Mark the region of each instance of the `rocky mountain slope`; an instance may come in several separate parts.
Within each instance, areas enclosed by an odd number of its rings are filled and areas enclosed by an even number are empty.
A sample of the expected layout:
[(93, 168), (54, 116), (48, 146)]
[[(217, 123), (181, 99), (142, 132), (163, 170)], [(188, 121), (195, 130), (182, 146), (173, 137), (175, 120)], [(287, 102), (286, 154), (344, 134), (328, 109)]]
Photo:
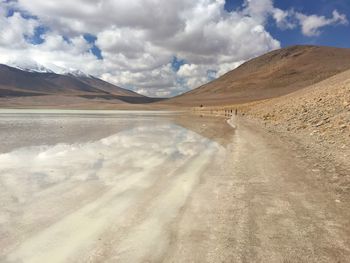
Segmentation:
[(333, 145), (343, 150), (350, 150), (350, 70), (348, 70), (321, 82), (290, 94), (269, 100), (242, 105), (237, 106), (240, 113), (251, 117), (263, 121), (265, 125), (269, 125), (277, 129), (297, 134), (301, 134), (304, 137), (313, 137), (318, 143)]
[(239, 67), (227, 73), (221, 77), (209, 83), (189, 92), (168, 100), (167, 103), (176, 105), (195, 106), (202, 104), (205, 106), (210, 105), (218, 105), (242, 103), (271, 98), (281, 96), (298, 90), (319, 82), (344, 71), (350, 68), (350, 49), (314, 46), (294, 46), (287, 48), (273, 51), (257, 58), (251, 60), (243, 64)]

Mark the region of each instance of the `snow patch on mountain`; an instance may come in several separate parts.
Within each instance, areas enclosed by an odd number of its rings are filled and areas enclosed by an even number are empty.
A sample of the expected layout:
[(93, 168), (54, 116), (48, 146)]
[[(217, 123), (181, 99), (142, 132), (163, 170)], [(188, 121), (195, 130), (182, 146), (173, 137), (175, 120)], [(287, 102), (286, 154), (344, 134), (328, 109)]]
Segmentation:
[(90, 75), (85, 73), (82, 71), (74, 69), (65, 69), (63, 70), (59, 73), (56, 72), (57, 74), (70, 75), (77, 77), (86, 77), (90, 78), (94, 77)]
[(25, 71), (29, 72), (48, 73), (54, 73), (54, 71), (48, 68), (33, 61), (29, 61), (27, 60), (19, 63), (18, 61), (10, 61), (7, 63), (5, 63), (9, 66)]
[(5, 64), (7, 65), (24, 71), (30, 72), (43, 73), (53, 73), (63, 75), (70, 75), (76, 77), (86, 77), (91, 78), (94, 76), (85, 73), (82, 71), (77, 69), (69, 68), (64, 68), (51, 63), (44, 65), (40, 64), (35, 61), (26, 60), (20, 61), (16, 60), (16, 61), (12, 60), (14, 61), (9, 61)]

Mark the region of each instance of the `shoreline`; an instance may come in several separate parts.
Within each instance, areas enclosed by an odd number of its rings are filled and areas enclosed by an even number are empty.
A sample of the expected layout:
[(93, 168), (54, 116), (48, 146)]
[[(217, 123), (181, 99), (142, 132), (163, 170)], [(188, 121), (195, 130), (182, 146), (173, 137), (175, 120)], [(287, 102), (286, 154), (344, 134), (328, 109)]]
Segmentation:
[(349, 179), (350, 171), (350, 165), (346, 156), (346, 153), (339, 152), (337, 147), (330, 148), (323, 144), (318, 143), (308, 138), (303, 138), (303, 135), (295, 134), (282, 130), (275, 129), (273, 125), (270, 125), (258, 119), (247, 116), (233, 116), (228, 122), (233, 124), (236, 129), (239, 129), (240, 124), (244, 123), (246, 125), (259, 129), (268, 134), (277, 140), (281, 140), (286, 146), (286, 148), (290, 151), (285, 153), (288, 155), (294, 155), (298, 158), (304, 159), (310, 164), (309, 167), (314, 174), (317, 181), (321, 186), (325, 186), (330, 191), (337, 195), (339, 199), (350, 201), (350, 177)]

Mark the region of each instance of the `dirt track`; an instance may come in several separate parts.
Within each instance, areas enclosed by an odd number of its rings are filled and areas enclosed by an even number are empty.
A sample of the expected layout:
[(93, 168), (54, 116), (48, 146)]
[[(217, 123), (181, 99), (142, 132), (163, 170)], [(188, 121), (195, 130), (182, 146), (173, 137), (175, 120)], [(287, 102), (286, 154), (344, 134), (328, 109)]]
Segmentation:
[(291, 148), (291, 145), (252, 126), (246, 126), (238, 120), (238, 128), (236, 134), (234, 147), (234, 175), (233, 179), (238, 189), (244, 189), (235, 198), (242, 207), (236, 215), (234, 222), (234, 232), (238, 232), (241, 238), (237, 238), (237, 259), (248, 262), (347, 262), (350, 258), (350, 210), (349, 203), (338, 200), (335, 194), (325, 189), (322, 180), (327, 176), (320, 171), (313, 169), (313, 161), (304, 156), (296, 149)]

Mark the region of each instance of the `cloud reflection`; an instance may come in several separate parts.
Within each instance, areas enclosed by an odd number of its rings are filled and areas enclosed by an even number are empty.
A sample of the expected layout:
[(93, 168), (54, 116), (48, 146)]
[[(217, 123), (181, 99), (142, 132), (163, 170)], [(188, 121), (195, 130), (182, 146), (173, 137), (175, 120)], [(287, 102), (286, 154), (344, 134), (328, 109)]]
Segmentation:
[[(136, 127), (99, 140), (83, 143), (67, 144), (63, 143), (51, 146), (33, 146), (20, 148), (0, 155), (0, 198), (3, 208), (0, 214), (0, 222), (4, 224), (0, 228), (0, 243), (5, 253), (10, 253), (10, 260), (29, 259), (25, 262), (45, 260), (46, 253), (54, 253), (45, 243), (49, 239), (56, 238), (61, 250), (57, 252), (57, 257), (64, 260), (63, 255), (69, 255), (74, 247), (88, 241), (78, 239), (80, 231), (88, 231), (80, 227), (81, 222), (94, 215), (97, 221), (88, 221), (91, 227), (85, 238), (99, 234), (117, 214), (137, 203), (138, 196), (161, 180), (176, 180), (168, 183), (177, 189), (169, 189), (166, 196), (175, 191), (167, 209), (172, 213), (176, 213), (197, 181), (203, 167), (210, 161), (209, 156), (222, 150), (221, 146), (195, 133), (170, 123), (164, 123), (148, 125), (144, 123)], [(64, 246), (64, 237), (77, 243)], [(16, 244), (20, 236), (23, 241), (18, 248)], [(58, 238), (54, 231), (62, 231)], [(182, 189), (178, 195), (178, 189)]]

